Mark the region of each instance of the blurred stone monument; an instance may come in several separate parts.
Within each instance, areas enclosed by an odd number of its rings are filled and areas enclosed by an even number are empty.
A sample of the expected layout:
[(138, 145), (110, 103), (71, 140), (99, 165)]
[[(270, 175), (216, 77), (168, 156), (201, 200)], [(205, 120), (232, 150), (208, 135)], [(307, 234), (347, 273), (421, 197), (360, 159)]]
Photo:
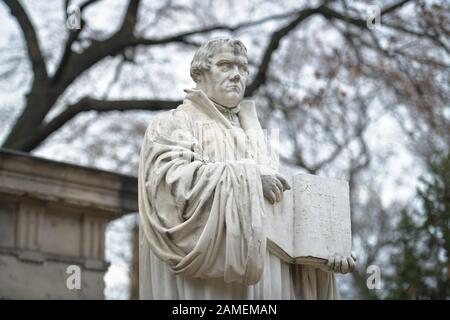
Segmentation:
[[(137, 211), (137, 179), (132, 177), (94, 169), (34, 157), (27, 154), (0, 149), (0, 299), (104, 299), (104, 277), (108, 264), (105, 260), (105, 228), (108, 222), (125, 214)], [(74, 268), (80, 271), (80, 289), (69, 285)]]

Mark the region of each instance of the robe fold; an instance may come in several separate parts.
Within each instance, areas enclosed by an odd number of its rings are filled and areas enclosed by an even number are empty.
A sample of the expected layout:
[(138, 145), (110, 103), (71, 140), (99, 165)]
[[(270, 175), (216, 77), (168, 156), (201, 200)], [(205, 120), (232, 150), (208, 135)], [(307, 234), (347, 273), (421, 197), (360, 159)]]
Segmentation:
[(186, 98), (177, 109), (159, 114), (153, 118), (146, 131), (140, 157), (139, 176), (140, 250), (140, 299), (334, 299), (339, 297), (333, 274), (309, 267), (289, 265), (268, 251), (264, 229), (264, 201), (260, 174), (274, 174), (277, 170), (274, 160), (265, 143), (264, 135), (258, 120), (253, 102), (244, 100), (240, 105), (239, 118), (242, 129), (232, 125), (201, 90), (187, 90)]

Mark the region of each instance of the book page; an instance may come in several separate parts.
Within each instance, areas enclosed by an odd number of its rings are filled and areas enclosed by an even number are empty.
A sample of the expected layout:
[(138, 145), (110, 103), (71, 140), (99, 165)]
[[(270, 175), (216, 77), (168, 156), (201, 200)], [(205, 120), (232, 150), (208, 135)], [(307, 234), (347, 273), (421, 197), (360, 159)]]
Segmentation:
[[(273, 252), (280, 248), (287, 256), (280, 257), (285, 260), (293, 257), (294, 250), (294, 240), (293, 194), (292, 190), (286, 190), (283, 194), (283, 200), (280, 202), (272, 205), (268, 200), (264, 198), (265, 204), (264, 212), (265, 216), (265, 230), (268, 242), (268, 249), (279, 256), (284, 254), (281, 252)], [(290, 177), (286, 177), (286, 178), (290, 184), (292, 180)]]
[(310, 257), (326, 259), (331, 255), (337, 254), (345, 256), (350, 256), (351, 250), (351, 226), (350, 213), (349, 190), (348, 183), (345, 181), (323, 178), (315, 175), (303, 174), (298, 174), (293, 177), (294, 224), (294, 257)]

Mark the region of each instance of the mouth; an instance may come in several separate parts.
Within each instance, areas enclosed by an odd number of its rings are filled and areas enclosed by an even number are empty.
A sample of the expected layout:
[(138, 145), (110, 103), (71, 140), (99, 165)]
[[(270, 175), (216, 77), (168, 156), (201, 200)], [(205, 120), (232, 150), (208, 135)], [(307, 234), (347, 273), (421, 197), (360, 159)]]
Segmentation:
[(239, 86), (235, 85), (230, 85), (226, 87), (226, 88), (230, 90), (234, 90), (240, 92), (240, 90), (241, 90)]

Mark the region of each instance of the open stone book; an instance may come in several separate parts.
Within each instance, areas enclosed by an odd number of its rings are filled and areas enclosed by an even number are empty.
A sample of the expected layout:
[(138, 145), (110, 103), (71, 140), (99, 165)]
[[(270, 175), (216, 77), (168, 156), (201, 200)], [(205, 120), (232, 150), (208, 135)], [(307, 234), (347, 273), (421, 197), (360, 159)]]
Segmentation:
[(351, 226), (349, 188), (347, 181), (330, 179), (308, 174), (287, 174), (283, 172), (291, 186), (291, 190), (284, 191), (282, 201), (273, 205), (266, 199), (265, 204), (265, 224), (269, 250), (288, 263), (315, 265), (326, 264), (329, 256), (337, 254), (343, 256), (349, 257), (351, 253)]

